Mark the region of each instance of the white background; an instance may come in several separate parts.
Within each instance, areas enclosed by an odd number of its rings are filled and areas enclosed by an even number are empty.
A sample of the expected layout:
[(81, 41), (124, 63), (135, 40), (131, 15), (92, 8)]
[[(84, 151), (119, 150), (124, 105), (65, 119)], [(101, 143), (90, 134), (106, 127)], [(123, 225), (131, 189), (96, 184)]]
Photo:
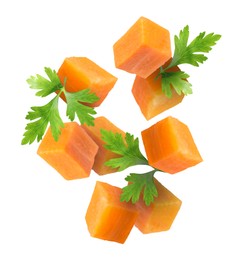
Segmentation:
[[(141, 259), (157, 258), (170, 260), (187, 259), (244, 259), (244, 225), (243, 136), (243, 97), (244, 93), (243, 80), (243, 10), (241, 6), (242, 1), (190, 1), (186, 0), (164, 1), (149, 0), (131, 1), (73, 1), (44, 1), (11, 0), (0, 2), (0, 70), (1, 94), (0, 109), (1, 113), (0, 142), (1, 157), (0, 182), (0, 259), (7, 260), (12, 259), (96, 259), (130, 259), (134, 257)], [(73, 181), (66, 181), (36, 154), (38, 143), (25, 146), (20, 145), (26, 123), (25, 116), (31, 105), (44, 104), (27, 85), (26, 80), (30, 75), (43, 74), (44, 65), (57, 70), (66, 56), (86, 56), (111, 73), (120, 78), (102, 105), (97, 111), (98, 115), (104, 115), (119, 127), (140, 137), (140, 131), (170, 114), (188, 125), (205, 162), (176, 175), (157, 173), (156, 177), (168, 188), (183, 201), (182, 207), (171, 229), (166, 232), (142, 235), (135, 227), (124, 245), (91, 238), (88, 232), (84, 217), (96, 180), (102, 180), (121, 187), (125, 186), (124, 177), (132, 171), (145, 171), (141, 168), (129, 169), (124, 172), (101, 177), (92, 172), (90, 178)], [(208, 60), (198, 68), (186, 66), (184, 68), (191, 76), (189, 80), (193, 86), (193, 95), (186, 97), (181, 104), (149, 121), (144, 119), (131, 94), (134, 76), (114, 68), (112, 46), (140, 16), (145, 16), (171, 31), (171, 40), (186, 25), (190, 25), (190, 37), (195, 37), (201, 31), (220, 33), (222, 38), (208, 55)]]

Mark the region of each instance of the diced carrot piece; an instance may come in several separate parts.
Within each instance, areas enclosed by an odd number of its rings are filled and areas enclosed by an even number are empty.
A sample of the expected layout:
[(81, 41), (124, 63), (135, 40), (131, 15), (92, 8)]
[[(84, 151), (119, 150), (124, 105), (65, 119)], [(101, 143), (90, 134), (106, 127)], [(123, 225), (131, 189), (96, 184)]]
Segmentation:
[(162, 27), (148, 19), (144, 17), (140, 17), (135, 23), (113, 46), (114, 54), (115, 66), (118, 68), (134, 74), (138, 75), (143, 78), (147, 77), (155, 71), (167, 61), (171, 58), (172, 54), (171, 52), (170, 35), (168, 30)]
[(146, 206), (142, 198), (135, 204), (138, 210), (138, 217), (136, 221), (135, 226), (144, 234), (156, 232), (166, 231), (170, 229), (180, 208), (182, 203), (180, 199), (179, 199), (159, 182), (154, 178), (154, 182), (158, 192), (158, 195), (150, 205), (151, 206)]
[(202, 158), (199, 152), (188, 127), (183, 123), (177, 119), (172, 117), (167, 117), (148, 128), (142, 131), (142, 138), (147, 156), (150, 165), (162, 171), (169, 173), (176, 173), (195, 165), (201, 162)]
[[(66, 90), (70, 92), (76, 92), (88, 88), (99, 97), (98, 101), (92, 104), (88, 104), (89, 106), (96, 107), (100, 105), (114, 86), (117, 80), (117, 78), (106, 71), (92, 61), (85, 57), (70, 57), (65, 59), (58, 71), (58, 75), (62, 84), (66, 83), (65, 84)], [(65, 100), (64, 96), (60, 96)]]
[[(155, 72), (145, 79), (139, 76), (136, 76), (132, 89), (132, 93), (144, 117), (148, 120), (156, 116), (174, 106), (180, 103), (184, 99), (184, 94), (178, 95), (174, 89), (172, 89), (172, 97), (168, 98), (162, 91), (161, 80), (160, 78), (156, 80), (156, 77), (159, 73), (160, 69), (157, 69)], [(179, 71), (179, 67), (174, 67), (168, 70), (170, 72)]]
[(125, 202), (120, 202), (120, 197), (122, 189), (103, 182), (97, 181), (91, 199), (90, 203), (87, 210), (86, 217), (87, 226), (91, 236), (97, 238), (105, 240), (112, 241), (120, 243), (124, 243), (131, 231), (136, 221), (138, 214), (135, 205)]
[(103, 129), (114, 132), (115, 133), (119, 133), (123, 135), (121, 136), (125, 136), (125, 133), (106, 118), (101, 116), (94, 119), (94, 126), (90, 126), (84, 125), (82, 126), (87, 132), (90, 136), (95, 142), (98, 145), (99, 149), (94, 161), (93, 169), (97, 174), (102, 175), (116, 172), (119, 170), (116, 168), (112, 168), (108, 166), (105, 165), (105, 162), (111, 159), (120, 157), (120, 155), (114, 153), (104, 147), (105, 143), (102, 139), (100, 130)]
[(55, 141), (52, 135), (50, 127), (48, 130), (40, 144), (38, 149), (37, 154), (41, 157), (61, 174), (65, 179), (70, 180), (82, 178), (89, 176), (93, 165), (95, 156), (98, 150), (98, 146), (96, 144), (85, 131), (82, 127), (75, 122), (64, 123), (65, 125), (58, 140), (59, 141)]

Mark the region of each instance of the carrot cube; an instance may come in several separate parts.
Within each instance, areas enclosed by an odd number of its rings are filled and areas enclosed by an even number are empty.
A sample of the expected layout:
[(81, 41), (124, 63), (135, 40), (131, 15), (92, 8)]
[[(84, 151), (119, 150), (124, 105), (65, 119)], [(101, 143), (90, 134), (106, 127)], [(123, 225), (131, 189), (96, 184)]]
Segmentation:
[(170, 34), (168, 30), (162, 27), (148, 19), (144, 17), (140, 17), (135, 23), (113, 46), (114, 54), (115, 66), (118, 68), (134, 74), (138, 75), (143, 78), (147, 77), (155, 71), (167, 61), (171, 58)]
[(146, 206), (142, 198), (135, 204), (138, 210), (138, 217), (136, 221), (135, 226), (144, 234), (156, 232), (166, 231), (170, 229), (180, 209), (182, 203), (180, 199), (179, 199), (154, 178), (154, 182), (156, 187), (157, 187), (158, 195), (150, 205), (151, 206)]
[[(88, 88), (99, 97), (98, 101), (92, 104), (88, 104), (89, 106), (96, 107), (100, 105), (114, 86), (117, 80), (117, 78), (106, 71), (92, 61), (85, 57), (70, 57), (65, 59), (58, 71), (58, 75), (62, 84), (66, 83), (65, 84), (66, 91), (72, 92), (76, 92)], [(65, 100), (64, 96), (60, 96)]]
[(177, 119), (172, 117), (167, 117), (148, 128), (142, 131), (142, 138), (147, 156), (150, 165), (162, 171), (167, 172), (173, 174), (181, 171), (197, 164), (201, 162), (202, 158), (199, 152), (188, 127), (183, 123)]
[(102, 139), (100, 130), (103, 129), (114, 132), (115, 133), (119, 133), (123, 135), (121, 136), (125, 136), (125, 133), (106, 118), (101, 116), (94, 119), (94, 126), (90, 126), (84, 125), (82, 126), (98, 146), (99, 147), (95, 160), (93, 167), (93, 169), (97, 174), (102, 175), (116, 172), (119, 170), (116, 168), (112, 168), (108, 166), (105, 165), (105, 162), (111, 159), (120, 157), (120, 155), (114, 153), (104, 147), (105, 143)]
[(134, 204), (120, 201), (120, 197), (122, 189), (103, 182), (97, 181), (92, 195), (91, 200), (86, 213), (86, 222), (91, 236), (97, 238), (105, 240), (112, 241), (123, 244), (126, 240), (132, 229), (136, 221), (138, 213)]
[[(156, 76), (158, 75), (160, 70), (158, 68), (155, 72), (145, 79), (139, 76), (136, 76), (132, 89), (132, 93), (142, 113), (147, 120), (149, 120), (172, 107), (176, 106), (178, 104), (183, 100), (184, 94), (178, 95), (174, 89), (172, 89), (172, 96), (173, 97), (169, 98), (162, 92), (161, 79), (156, 80)], [(168, 71), (179, 71), (178, 67), (174, 67)]]
[(89, 136), (82, 127), (75, 122), (64, 123), (65, 125), (58, 140), (59, 141), (55, 141), (52, 135), (50, 127), (48, 130), (40, 144), (38, 149), (37, 154), (45, 160), (49, 164), (59, 172), (65, 179), (70, 180), (82, 178), (89, 176), (93, 165), (95, 156), (98, 150), (98, 146), (96, 144)]

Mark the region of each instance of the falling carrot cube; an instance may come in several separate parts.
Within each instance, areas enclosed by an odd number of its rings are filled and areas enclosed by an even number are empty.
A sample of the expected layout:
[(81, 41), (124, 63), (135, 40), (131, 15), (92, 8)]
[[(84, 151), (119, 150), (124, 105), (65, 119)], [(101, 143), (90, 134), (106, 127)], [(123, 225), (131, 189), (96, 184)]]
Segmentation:
[(138, 217), (136, 221), (135, 226), (144, 234), (156, 232), (166, 231), (170, 229), (180, 209), (182, 203), (180, 199), (179, 199), (172, 193), (167, 189), (158, 181), (154, 177), (154, 182), (158, 192), (158, 195), (150, 205), (151, 206), (146, 206), (142, 198), (135, 204), (138, 210)]
[(52, 135), (50, 127), (48, 130), (40, 144), (38, 149), (37, 154), (45, 160), (49, 164), (59, 172), (65, 179), (69, 180), (83, 178), (89, 176), (94, 162), (95, 156), (98, 150), (98, 146), (96, 144), (85, 131), (82, 127), (75, 122), (64, 123), (65, 125), (58, 140), (59, 141), (55, 141)]
[[(95, 107), (100, 105), (114, 86), (117, 80), (117, 78), (105, 70), (89, 59), (85, 57), (70, 57), (65, 59), (58, 71), (58, 75), (62, 84), (64, 84), (67, 91), (72, 92), (76, 92), (85, 89), (89, 88), (91, 92), (96, 94), (100, 100), (92, 104), (86, 104), (90, 106)], [(60, 96), (64, 99), (65, 100), (64, 96)]]
[(147, 156), (150, 165), (162, 171), (169, 173), (176, 173), (184, 170), (201, 162), (202, 162), (202, 158), (199, 152), (192, 136), (188, 127), (183, 123), (177, 119), (172, 117), (167, 117), (148, 128), (142, 131), (142, 138)]
[[(170, 98), (165, 95), (162, 90), (161, 82), (160, 78), (156, 79), (161, 69), (158, 69), (148, 77), (145, 79), (139, 76), (136, 76), (132, 89), (132, 93), (144, 117), (148, 120), (173, 107), (180, 103), (184, 99), (184, 94), (178, 95), (174, 89), (172, 89), (172, 95)], [(174, 67), (167, 71), (178, 71), (179, 69), (178, 67)]]
[(138, 214), (135, 205), (125, 202), (120, 202), (120, 197), (122, 189), (103, 182), (97, 181), (92, 195), (91, 200), (86, 213), (86, 222), (91, 236), (97, 238), (105, 240), (112, 241), (119, 243), (124, 243), (131, 231), (136, 221)]
[(125, 136), (125, 134), (122, 130), (117, 127), (110, 121), (106, 118), (101, 116), (94, 119), (94, 126), (90, 126), (84, 125), (82, 126), (98, 146), (99, 147), (95, 160), (93, 167), (93, 169), (97, 174), (102, 175), (116, 172), (119, 170), (116, 168), (112, 168), (108, 166), (105, 165), (105, 161), (106, 162), (111, 159), (120, 157), (120, 155), (114, 153), (104, 147), (105, 143), (102, 139), (101, 136), (101, 129), (102, 129), (116, 133), (122, 134), (122, 136)]
[(114, 54), (115, 66), (118, 68), (134, 74), (138, 75), (143, 78), (147, 77), (155, 71), (167, 61), (171, 58), (172, 54), (171, 55), (170, 35), (168, 30), (162, 27), (148, 19), (144, 17), (140, 17), (135, 23), (113, 46)]

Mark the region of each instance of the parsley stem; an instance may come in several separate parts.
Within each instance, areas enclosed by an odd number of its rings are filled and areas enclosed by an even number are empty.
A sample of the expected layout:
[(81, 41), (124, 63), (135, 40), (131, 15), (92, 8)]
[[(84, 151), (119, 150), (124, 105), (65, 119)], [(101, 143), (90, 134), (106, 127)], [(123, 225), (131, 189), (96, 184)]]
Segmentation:
[(154, 175), (158, 170), (154, 168), (153, 170), (146, 173), (144, 174), (148, 176), (148, 178), (153, 178)]
[(163, 66), (162, 66), (158, 69), (160, 70), (158, 76), (157, 74), (156, 79), (161, 75), (164, 73), (168, 72), (166, 71), (173, 67), (178, 65), (178, 64), (177, 60), (175, 63), (174, 58), (174, 56), (170, 63), (167, 67), (163, 68)]
[(65, 89), (63, 85), (57, 92), (58, 93), (56, 93), (59, 98), (61, 94), (64, 93), (65, 93)]
[(144, 156), (140, 158), (138, 157), (135, 158), (135, 165), (149, 165), (148, 161)]
[(164, 72), (165, 72), (169, 69), (178, 65), (179, 65), (180, 56), (178, 59), (175, 55), (174, 55), (169, 65), (165, 68), (164, 67)]

